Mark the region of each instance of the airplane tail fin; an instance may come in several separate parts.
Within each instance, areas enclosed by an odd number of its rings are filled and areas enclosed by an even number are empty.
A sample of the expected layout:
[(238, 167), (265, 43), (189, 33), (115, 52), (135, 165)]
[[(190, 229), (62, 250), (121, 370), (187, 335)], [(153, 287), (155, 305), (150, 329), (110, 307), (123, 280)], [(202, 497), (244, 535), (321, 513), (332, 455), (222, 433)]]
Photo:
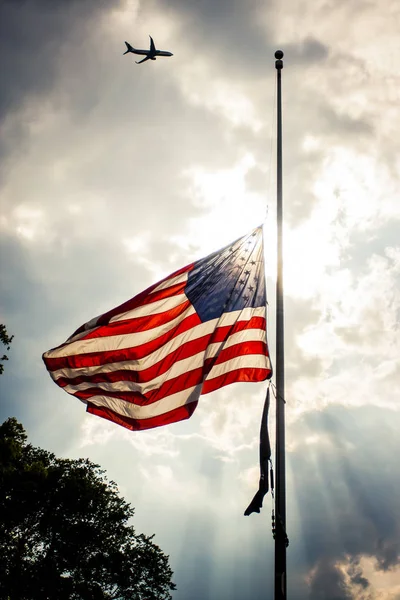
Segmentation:
[(124, 55), (130, 52), (133, 52), (134, 50), (134, 49), (129, 43), (125, 41), (125, 43), (127, 48), (126, 52), (123, 53)]

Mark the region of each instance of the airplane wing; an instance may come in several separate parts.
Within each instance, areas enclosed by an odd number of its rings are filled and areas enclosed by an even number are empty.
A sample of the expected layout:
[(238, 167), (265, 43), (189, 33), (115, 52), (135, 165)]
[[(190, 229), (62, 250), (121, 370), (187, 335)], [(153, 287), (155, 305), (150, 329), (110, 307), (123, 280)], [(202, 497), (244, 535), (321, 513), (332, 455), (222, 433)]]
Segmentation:
[(140, 64), (150, 59), (149, 58), (147, 55), (145, 58), (139, 61), (134, 61), (137, 63), (135, 64)]
[(155, 52), (156, 50), (154, 42), (152, 37), (150, 36), (149, 35), (150, 39), (150, 50), (151, 52)]

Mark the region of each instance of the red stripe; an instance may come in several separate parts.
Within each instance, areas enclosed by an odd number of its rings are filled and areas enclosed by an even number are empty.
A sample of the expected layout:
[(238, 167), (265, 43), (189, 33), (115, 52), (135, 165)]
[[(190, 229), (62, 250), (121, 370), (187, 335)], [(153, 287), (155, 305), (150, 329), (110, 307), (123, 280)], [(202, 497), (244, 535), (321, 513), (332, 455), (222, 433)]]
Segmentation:
[[(82, 375), (70, 378), (61, 377), (56, 380), (57, 384), (64, 388), (67, 385), (77, 385), (84, 382), (100, 383), (104, 382), (131, 381), (140, 383), (144, 383), (153, 379), (169, 370), (174, 363), (180, 360), (183, 360), (205, 350), (210, 343), (222, 342), (231, 335), (240, 331), (254, 329), (265, 329), (265, 319), (258, 317), (254, 317), (248, 321), (238, 321), (233, 327), (229, 326), (221, 327), (211, 333), (194, 340), (187, 342), (150, 367), (139, 371), (131, 370), (121, 370), (108, 373), (100, 373), (92, 375)], [(251, 342), (247, 342), (244, 347), (245, 351), (242, 353), (253, 354), (259, 353), (267, 356), (267, 347), (265, 343), (261, 342), (262, 346), (258, 346), (258, 351), (250, 350), (250, 346)], [(238, 354), (235, 345), (228, 349), (223, 350), (221, 359), (217, 362), (223, 362), (229, 359), (229, 350), (233, 356)], [(224, 359), (224, 355), (228, 357)]]
[(132, 430), (142, 430), (154, 428), (183, 420), (190, 418), (199, 402), (195, 401), (181, 407), (176, 408), (162, 415), (146, 419), (135, 419), (122, 416), (108, 408), (104, 407), (98, 407), (88, 402), (87, 408), (87, 412), (101, 417)]
[(129, 334), (152, 329), (160, 326), (178, 317), (186, 311), (191, 305), (190, 301), (186, 300), (180, 305), (168, 310), (159, 313), (110, 323), (104, 326), (99, 327), (82, 338), (81, 339), (83, 340)]
[(268, 351), (266, 343), (262, 341), (250, 341), (246, 342), (241, 342), (222, 350), (212, 361), (213, 362), (212, 366), (218, 365), (235, 358), (239, 356), (250, 355), (259, 355), (266, 356), (268, 355)]
[(215, 365), (220, 355), (223, 359), (218, 362), (224, 362), (233, 358), (250, 354), (257, 355), (266, 353), (266, 345), (262, 342), (250, 342), (246, 344), (239, 344), (229, 348), (216, 357), (206, 360), (202, 366), (179, 375), (164, 382), (156, 389), (152, 390), (145, 394), (135, 391), (106, 391), (97, 387), (93, 387), (83, 390), (77, 390), (73, 395), (85, 401), (94, 396), (99, 395), (118, 399), (141, 406), (151, 404), (173, 394), (177, 393), (200, 384)]
[[(103, 314), (98, 318), (97, 323), (99, 325), (104, 325), (108, 323), (110, 319), (119, 314), (127, 312), (143, 304), (155, 301), (154, 299), (147, 300), (147, 297), (154, 298), (154, 294), (152, 297), (151, 295), (155, 289), (163, 283), (177, 276), (193, 269), (193, 263), (176, 271), (172, 274), (143, 291), (129, 300)], [(75, 331), (72, 337), (85, 330), (85, 323)], [(160, 292), (164, 292), (167, 290), (160, 290)], [(166, 296), (160, 296), (161, 298)]]
[(204, 381), (202, 389), (202, 394), (209, 393), (232, 383), (239, 382), (259, 382), (268, 379), (272, 376), (272, 369), (250, 368), (239, 368), (239, 369), (231, 371), (223, 375)]

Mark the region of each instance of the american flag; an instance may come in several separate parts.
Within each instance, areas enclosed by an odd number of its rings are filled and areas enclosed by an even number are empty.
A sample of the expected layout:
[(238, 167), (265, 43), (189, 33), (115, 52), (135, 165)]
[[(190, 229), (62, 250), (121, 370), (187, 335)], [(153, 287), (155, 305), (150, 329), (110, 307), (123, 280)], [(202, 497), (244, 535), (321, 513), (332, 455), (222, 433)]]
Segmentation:
[(152, 428), (189, 418), (196, 408), (199, 396), (234, 382), (256, 382), (272, 377), (266, 335), (266, 298), (264, 264), (263, 231), (261, 226), (222, 249), (177, 271), (121, 305), (81, 326), (65, 343), (44, 353), (43, 360), (53, 380), (68, 393), (75, 396), (87, 405), (87, 411), (133, 430)]

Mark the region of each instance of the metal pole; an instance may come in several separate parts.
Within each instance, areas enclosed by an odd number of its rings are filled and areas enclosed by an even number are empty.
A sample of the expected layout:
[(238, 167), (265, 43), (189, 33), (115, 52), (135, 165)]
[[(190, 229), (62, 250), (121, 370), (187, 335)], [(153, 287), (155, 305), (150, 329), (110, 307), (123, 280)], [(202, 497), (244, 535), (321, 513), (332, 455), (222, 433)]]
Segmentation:
[(281, 90), (281, 73), (283, 66), (283, 52), (279, 50), (275, 52), (277, 76), (277, 273), (276, 296), (276, 450), (275, 512), (276, 527), (275, 540), (275, 600), (287, 600), (286, 547), (287, 543), (286, 530), (285, 464), (285, 426), (284, 355), (284, 315), (283, 292), (282, 219), (283, 212), (282, 207), (282, 113)]

